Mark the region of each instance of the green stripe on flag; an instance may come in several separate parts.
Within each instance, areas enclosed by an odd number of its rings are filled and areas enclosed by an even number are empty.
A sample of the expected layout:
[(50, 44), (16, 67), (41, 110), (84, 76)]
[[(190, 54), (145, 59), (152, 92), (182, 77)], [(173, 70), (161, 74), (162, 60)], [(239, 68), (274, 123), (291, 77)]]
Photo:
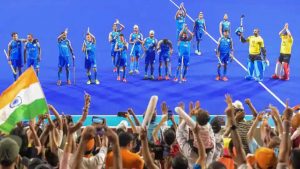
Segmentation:
[(42, 99), (38, 99), (31, 103), (26, 105), (22, 105), (19, 107), (13, 112), (12, 113), (4, 123), (0, 125), (0, 130), (8, 134), (14, 127), (15, 129), (16, 123), (17, 123), (23, 120), (29, 120), (39, 115), (44, 114), (48, 111), (48, 107), (45, 99), (43, 97)]

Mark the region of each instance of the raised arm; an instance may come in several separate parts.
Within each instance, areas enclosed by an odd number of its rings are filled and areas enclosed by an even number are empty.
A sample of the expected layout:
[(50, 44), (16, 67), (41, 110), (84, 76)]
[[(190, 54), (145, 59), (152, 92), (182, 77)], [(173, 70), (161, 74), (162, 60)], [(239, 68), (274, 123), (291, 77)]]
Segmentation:
[(137, 133), (137, 130), (135, 125), (131, 119), (129, 113), (127, 113), (126, 116), (126, 118), (130, 124), (131, 128), (132, 128), (132, 132), (135, 133)]
[(271, 105), (269, 107), (271, 110), (271, 114), (275, 123), (277, 129), (279, 133), (279, 136), (282, 136), (283, 132), (283, 124), (281, 119), (280, 116), (279, 112), (277, 108)]
[(35, 124), (34, 120), (31, 120), (29, 123), (29, 127), (33, 137), (34, 145), (37, 150), (37, 154), (40, 154), (42, 149), (42, 146), (39, 138), (36, 132), (35, 128)]
[(245, 102), (248, 106), (249, 107), (254, 118), (257, 117), (258, 113), (256, 109), (249, 98), (245, 99)]
[(284, 110), (283, 121), (284, 130), (283, 133), (280, 145), (279, 153), (278, 157), (279, 163), (284, 163), (288, 164), (288, 160), (290, 149), (291, 143), (290, 135), (291, 119), (293, 115), (293, 110), (287, 106), (289, 105), (287, 103), (286, 105), (286, 109)]
[(118, 31), (120, 32), (125, 29), (125, 26), (124, 25), (120, 23), (118, 19), (117, 18), (115, 24), (119, 25), (120, 27), (120, 29)]
[(121, 169), (123, 168), (122, 163), (122, 158), (120, 150), (119, 139), (116, 133), (111, 129), (107, 127), (104, 129), (106, 130), (105, 134), (108, 138), (111, 143), (112, 143), (113, 159), (113, 168), (116, 169)]
[(147, 130), (142, 128), (140, 134), (142, 146), (142, 154), (144, 158), (145, 164), (148, 167), (146, 168), (153, 169), (159, 169), (159, 167), (155, 165), (153, 158), (151, 156), (150, 151), (148, 146), (147, 131)]
[(62, 119), (59, 114), (58, 112), (53, 105), (49, 104), (48, 105), (49, 110), (53, 113), (57, 120), (58, 124), (58, 129), (61, 130), (63, 129), (63, 126)]
[(85, 151), (86, 145), (88, 142), (90, 140), (95, 138), (95, 132), (96, 134), (95, 128), (91, 126), (88, 126), (83, 130), (81, 139), (78, 147), (74, 155), (74, 158), (72, 162), (72, 165), (71, 169), (80, 169), (82, 164), (83, 156)]
[(134, 109), (130, 108), (129, 107), (128, 112), (133, 118), (135, 122), (136, 127), (137, 126), (141, 126), (141, 125), (133, 110)]
[(253, 139), (255, 130), (257, 127), (259, 123), (260, 122), (261, 122), (263, 118), (263, 114), (259, 114), (255, 119), (247, 134), (247, 136), (248, 142)]
[[(225, 111), (228, 119), (229, 119), (231, 124), (232, 124), (230, 128), (231, 130), (231, 134), (233, 143), (236, 150), (236, 153), (239, 155), (237, 156), (236, 157), (236, 161), (238, 166), (245, 164), (246, 164), (246, 156), (243, 147), (241, 139), (239, 134), (237, 130), (236, 122), (234, 116), (232, 104), (232, 100), (230, 96), (231, 95), (226, 95), (226, 100), (228, 100), (229, 106), (227, 107)], [(231, 105), (230, 103), (231, 101)]]
[(165, 123), (168, 119), (168, 116), (167, 115), (163, 115), (162, 119), (161, 120), (157, 126), (155, 128), (152, 133), (153, 139), (155, 143), (159, 141), (158, 135), (158, 131), (159, 132), (161, 128)]
[(200, 132), (200, 128), (198, 124), (197, 125), (193, 131), (194, 135), (195, 137), (196, 135), (196, 138), (198, 146), (198, 154), (199, 156), (196, 162), (196, 164), (200, 165), (203, 168), (207, 167), (206, 166), (206, 152), (203, 141), (202, 140), (200, 137), (199, 130)]
[(223, 36), (222, 27), (222, 20), (219, 24), (219, 31), (221, 38)]

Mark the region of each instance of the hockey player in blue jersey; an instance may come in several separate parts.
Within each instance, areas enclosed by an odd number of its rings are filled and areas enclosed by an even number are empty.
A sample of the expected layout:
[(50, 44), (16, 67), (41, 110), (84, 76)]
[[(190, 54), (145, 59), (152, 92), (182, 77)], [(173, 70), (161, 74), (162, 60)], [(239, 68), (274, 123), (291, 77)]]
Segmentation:
[[(19, 77), (22, 73), (23, 62), (22, 59), (22, 42), (24, 42), (27, 40), (23, 40), (18, 38), (18, 34), (15, 32), (14, 31), (11, 35), (12, 39), (9, 43), (8, 46), (8, 63), (13, 66), (14, 71), (18, 73), (19, 75)], [(17, 74), (14, 74), (14, 80), (18, 79), (17, 78)]]
[(39, 63), (41, 60), (41, 50), (40, 45), (38, 41), (38, 39), (34, 39), (32, 34), (28, 34), (27, 37), (27, 42), (25, 43), (24, 50), (24, 61), (25, 65), (27, 62), (27, 67), (33, 66), (33, 67), (35, 70), (38, 77), (39, 71)]
[(163, 61), (165, 64), (165, 79), (168, 80), (170, 79), (169, 74), (170, 74), (169, 69), (170, 56), (172, 55), (173, 49), (172, 42), (167, 39), (162, 39), (164, 40), (159, 41), (157, 46), (157, 50), (159, 54), (159, 75), (158, 80), (162, 80), (162, 69)]
[[(113, 72), (116, 72), (117, 71), (116, 64), (116, 54), (118, 54), (114, 51), (115, 45), (119, 38), (119, 36), (122, 30), (125, 28), (123, 24), (120, 23), (118, 19), (117, 18), (113, 25), (112, 30), (113, 31), (109, 33), (109, 37), (108, 38), (111, 45), (111, 52), (112, 62), (114, 69), (113, 67)], [(119, 29), (118, 27), (119, 25)]]
[(201, 55), (200, 46), (200, 42), (202, 39), (202, 37), (205, 30), (206, 32), (206, 27), (205, 20), (203, 16), (203, 14), (204, 13), (200, 12), (198, 17), (195, 21), (193, 31), (196, 39), (197, 51), (196, 49), (195, 54), (200, 55)]
[(67, 32), (67, 28), (65, 31), (61, 33), (58, 37), (58, 45), (59, 53), (58, 74), (58, 78), (57, 85), (60, 86), (61, 84), (61, 78), (62, 68), (65, 67), (66, 71), (67, 84), (69, 85), (71, 84), (70, 75), (70, 66), (71, 58), (74, 62), (75, 57), (73, 53), (73, 49), (72, 48), (71, 43), (67, 38), (68, 30)]
[(179, 35), (181, 31), (182, 30), (185, 23), (185, 19), (187, 14), (183, 3), (183, 1), (180, 5), (179, 9), (177, 11), (175, 16), (177, 31), (176, 39), (179, 40)]
[[(193, 37), (193, 33), (188, 29), (187, 25), (185, 25), (179, 36), (178, 46), (179, 52), (178, 50), (179, 55), (177, 71), (174, 81), (177, 82), (178, 80), (179, 71), (181, 74), (180, 79), (184, 82), (186, 81), (186, 77), (187, 71), (189, 64), (190, 55), (191, 41)], [(188, 35), (189, 33), (189, 37)]]
[(148, 68), (150, 64), (150, 71), (151, 69), (150, 78), (152, 80), (154, 80), (154, 74), (153, 76), (154, 70), (155, 57), (157, 44), (157, 38), (156, 40), (154, 36), (154, 32), (152, 29), (149, 33), (149, 37), (145, 38), (143, 43), (143, 47), (145, 54), (145, 72), (144, 79), (147, 80), (148, 78)]
[(117, 80), (120, 81), (121, 79), (120, 74), (120, 70), (122, 67), (123, 71), (122, 81), (126, 83), (126, 73), (127, 59), (127, 55), (128, 43), (126, 42), (123, 34), (120, 34), (120, 38), (116, 43), (114, 51), (117, 52), (118, 59), (117, 60), (117, 75), (118, 73)]
[(223, 32), (226, 30), (228, 30), (230, 36), (231, 29), (231, 25), (229, 21), (228, 20), (228, 16), (225, 12), (223, 19), (219, 24), (219, 30), (220, 36), (223, 36)]
[(228, 81), (228, 79), (226, 75), (227, 71), (227, 67), (229, 59), (232, 59), (233, 55), (233, 44), (232, 40), (229, 36), (229, 32), (228, 30), (224, 30), (223, 34), (224, 35), (220, 37), (218, 41), (217, 53), (217, 57), (219, 57), (219, 61), (217, 70), (218, 74), (216, 78), (216, 80), (220, 80), (221, 78), (221, 68), (223, 65), (223, 75), (222, 80), (224, 81)]
[(130, 53), (131, 59), (130, 68), (130, 72), (128, 73), (133, 74), (135, 72), (137, 74), (139, 74), (139, 58), (141, 57), (142, 51), (143, 35), (139, 32), (139, 28), (138, 25), (134, 25), (133, 29), (133, 33), (130, 34), (129, 42), (132, 46)]
[(97, 78), (97, 72), (96, 55), (96, 40), (95, 36), (91, 33), (90, 34), (89, 28), (86, 35), (86, 40), (85, 38), (82, 48), (83, 53), (84, 51), (85, 57), (85, 68), (87, 72), (88, 79), (87, 83), (89, 86), (92, 82), (91, 73), (91, 69), (93, 70), (94, 74), (94, 83), (98, 85), (100, 82)]

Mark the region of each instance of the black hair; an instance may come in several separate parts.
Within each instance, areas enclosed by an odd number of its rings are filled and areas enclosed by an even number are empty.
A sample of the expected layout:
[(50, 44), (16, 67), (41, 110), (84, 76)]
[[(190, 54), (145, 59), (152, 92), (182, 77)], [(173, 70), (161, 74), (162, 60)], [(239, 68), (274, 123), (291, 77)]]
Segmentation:
[(173, 129), (170, 128), (168, 129), (163, 133), (164, 137), (164, 142), (168, 145), (170, 145), (168, 146), (172, 145), (176, 138), (176, 134)]
[(14, 162), (15, 161), (3, 160), (1, 162), (0, 160), (0, 165), (5, 166), (3, 167), (8, 167), (12, 165)]
[(223, 118), (219, 116), (217, 116), (213, 118), (210, 123), (212, 127), (214, 133), (218, 133), (222, 128), (222, 125), (225, 125), (225, 122)]
[(207, 169), (226, 169), (226, 166), (222, 163), (217, 161), (213, 161), (208, 167)]
[(132, 140), (133, 142), (133, 137), (131, 133), (125, 132), (121, 132), (119, 135), (119, 141), (120, 147), (126, 147)]
[(45, 157), (47, 161), (50, 165), (54, 167), (59, 165), (59, 159), (57, 155), (53, 153), (52, 153), (50, 149), (47, 149), (45, 152)]
[(292, 150), (290, 160), (291, 158), (291, 163), (293, 168), (296, 169), (300, 168), (300, 160), (299, 162), (300, 156), (300, 148), (296, 148)]
[(207, 124), (208, 123), (210, 119), (210, 115), (209, 115), (208, 111), (204, 110), (205, 109), (202, 109), (198, 110), (198, 113), (196, 113), (196, 121), (197, 121), (199, 125), (203, 126)]
[(19, 34), (16, 32), (12, 32), (11, 35), (12, 38), (13, 36)]
[(121, 33), (121, 34), (118, 35), (124, 37), (124, 36), (125, 35)]
[(175, 169), (188, 169), (188, 162), (187, 158), (180, 154), (176, 155), (172, 160), (172, 168)]

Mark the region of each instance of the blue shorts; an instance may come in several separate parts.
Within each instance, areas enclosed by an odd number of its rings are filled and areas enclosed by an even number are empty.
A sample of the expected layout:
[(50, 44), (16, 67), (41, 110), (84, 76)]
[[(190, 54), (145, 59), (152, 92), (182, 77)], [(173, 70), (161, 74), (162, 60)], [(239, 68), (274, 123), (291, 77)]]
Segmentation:
[(130, 56), (134, 56), (138, 58), (141, 56), (142, 52), (141, 46), (140, 45), (138, 46), (134, 46), (131, 50)]
[(183, 57), (183, 65), (186, 67), (190, 66), (189, 65), (189, 56), (184, 56), (180, 56), (178, 60), (178, 66), (181, 66), (182, 61), (182, 57)]
[(12, 66), (15, 68), (19, 67), (23, 67), (22, 59), (11, 59)]
[(127, 64), (127, 58), (125, 57), (120, 57), (119, 55), (116, 65), (118, 67), (124, 67), (125, 66), (126, 68)]
[(65, 57), (59, 56), (59, 62), (58, 67), (60, 68), (64, 67), (69, 68), (70, 66), (70, 56), (63, 56)]
[(165, 61), (163, 62), (169, 62), (170, 60), (170, 56), (168, 55), (159, 55), (159, 62)]
[(115, 58), (117, 56), (117, 52), (113, 49), (115, 49), (115, 45), (113, 44), (111, 44), (111, 56)]
[(39, 64), (38, 59), (34, 59), (28, 58), (27, 61), (27, 67), (29, 67), (33, 66), (34, 69), (38, 69), (39, 68)]
[(85, 57), (85, 69), (97, 68), (95, 67), (97, 67), (96, 60), (96, 59), (92, 57), (91, 59), (90, 56), (87, 60)]
[(202, 39), (203, 32), (201, 30), (197, 30), (193, 33), (195, 33), (196, 41), (201, 41)]
[(220, 53), (220, 59), (222, 64), (227, 64), (230, 58), (230, 57), (229, 53), (224, 54)]
[(146, 51), (145, 56), (145, 62), (146, 66), (148, 64), (154, 64), (155, 62), (155, 51)]

